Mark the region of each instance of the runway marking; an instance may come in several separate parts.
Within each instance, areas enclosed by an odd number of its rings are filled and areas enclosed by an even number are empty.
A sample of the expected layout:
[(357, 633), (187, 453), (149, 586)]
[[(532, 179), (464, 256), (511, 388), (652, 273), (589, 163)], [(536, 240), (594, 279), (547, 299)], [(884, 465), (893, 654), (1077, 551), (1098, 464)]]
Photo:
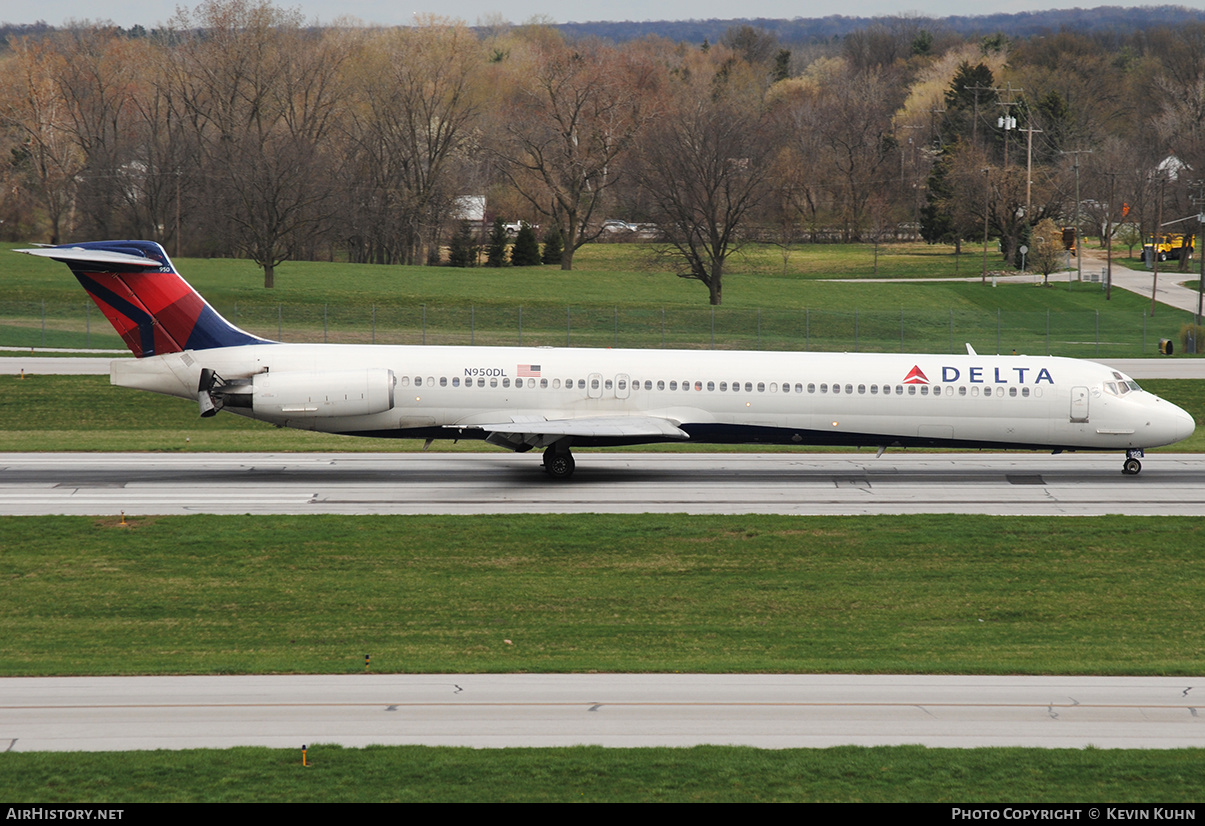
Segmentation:
[(709, 701), (611, 701), (602, 703), (581, 701), (547, 702), (326, 702), (304, 703), (201, 703), (69, 705), (40, 705), (0, 706), (3, 711), (38, 710), (185, 709), (218, 708), (381, 708), (389, 712), (401, 708), (453, 708), (476, 707), (559, 708), (588, 707), (590, 711), (602, 706), (637, 707), (750, 707), (790, 708), (915, 708), (923, 710), (930, 708), (1008, 708), (1053, 710), (1058, 708), (1103, 709), (1133, 709), (1188, 710), (1196, 717), (1195, 707), (1175, 704), (1128, 703), (1096, 704), (1034, 702), (1030, 703), (853, 702)]

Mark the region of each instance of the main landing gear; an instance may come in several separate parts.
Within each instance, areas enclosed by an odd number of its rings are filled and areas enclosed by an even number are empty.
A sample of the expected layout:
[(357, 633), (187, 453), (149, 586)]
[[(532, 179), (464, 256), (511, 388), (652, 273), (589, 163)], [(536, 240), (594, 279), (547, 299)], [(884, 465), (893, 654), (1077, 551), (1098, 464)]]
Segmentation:
[(568, 449), (559, 449), (555, 446), (550, 446), (543, 452), (543, 465), (546, 473), (553, 478), (560, 480), (568, 479), (573, 473), (575, 469), (575, 461)]
[(1137, 475), (1141, 470), (1141, 462), (1138, 460), (1144, 456), (1144, 449), (1129, 449), (1126, 453), (1126, 458), (1124, 462), (1122, 471), (1123, 475)]

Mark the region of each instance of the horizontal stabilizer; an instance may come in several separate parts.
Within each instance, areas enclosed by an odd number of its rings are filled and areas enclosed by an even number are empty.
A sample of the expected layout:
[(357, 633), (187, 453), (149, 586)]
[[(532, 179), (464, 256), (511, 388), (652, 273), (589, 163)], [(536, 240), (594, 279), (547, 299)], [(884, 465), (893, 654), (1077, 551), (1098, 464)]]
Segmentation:
[(48, 258), (66, 263), (79, 263), (95, 265), (100, 270), (115, 266), (132, 266), (148, 268), (160, 268), (164, 266), (163, 262), (140, 256), (107, 250), (78, 248), (44, 247), (43, 248), (21, 249), (13, 251)]

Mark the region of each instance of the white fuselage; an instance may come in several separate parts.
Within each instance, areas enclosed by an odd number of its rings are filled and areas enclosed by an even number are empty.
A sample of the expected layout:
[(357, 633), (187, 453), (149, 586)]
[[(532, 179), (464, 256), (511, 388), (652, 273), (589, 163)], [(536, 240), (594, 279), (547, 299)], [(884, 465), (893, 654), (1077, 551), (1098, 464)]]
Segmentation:
[[(1179, 441), (1193, 432), (1193, 419), (1182, 409), (1145, 391), (1113, 369), (1093, 362), (1047, 357), (909, 354), (878, 354), (477, 347), (430, 347), (302, 344), (265, 344), (185, 352), (112, 363), (112, 383), (196, 400), (202, 367), (211, 369), (227, 382), (289, 376), (313, 397), (272, 406), (266, 403), (226, 409), (284, 426), (355, 435), (437, 438), (484, 438), (481, 427), (490, 423), (640, 417), (677, 424), (693, 441), (822, 444), (991, 446), (1063, 449), (1143, 449)], [(335, 390), (343, 395), (362, 370), (379, 380), (389, 370), (391, 396), (368, 413), (321, 398)], [(570, 439), (571, 444), (615, 444), (663, 441), (652, 436)]]

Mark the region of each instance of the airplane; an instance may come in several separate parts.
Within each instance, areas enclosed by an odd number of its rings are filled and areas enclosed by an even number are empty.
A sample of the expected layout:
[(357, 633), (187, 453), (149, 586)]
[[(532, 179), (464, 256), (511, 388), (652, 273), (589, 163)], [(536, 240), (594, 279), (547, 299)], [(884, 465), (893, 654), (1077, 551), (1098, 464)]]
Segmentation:
[(1078, 451), (1124, 450), (1123, 474), (1138, 475), (1145, 449), (1179, 442), (1194, 432), (1194, 420), (1186, 411), (1144, 390), (1133, 379), (1103, 364), (1060, 357), (980, 356), (968, 345), (966, 355), (361, 345), (280, 343), (245, 332), (223, 318), (180, 276), (161, 245), (147, 241), (104, 241), (16, 250), (66, 263), (137, 358), (111, 362), (111, 384), (195, 400), (203, 418), (222, 410), (285, 427), (365, 437), (480, 440), (518, 452), (543, 448), (543, 469), (554, 479), (568, 479), (576, 469), (571, 447), (676, 443), (877, 446), (879, 455), (893, 447)]

